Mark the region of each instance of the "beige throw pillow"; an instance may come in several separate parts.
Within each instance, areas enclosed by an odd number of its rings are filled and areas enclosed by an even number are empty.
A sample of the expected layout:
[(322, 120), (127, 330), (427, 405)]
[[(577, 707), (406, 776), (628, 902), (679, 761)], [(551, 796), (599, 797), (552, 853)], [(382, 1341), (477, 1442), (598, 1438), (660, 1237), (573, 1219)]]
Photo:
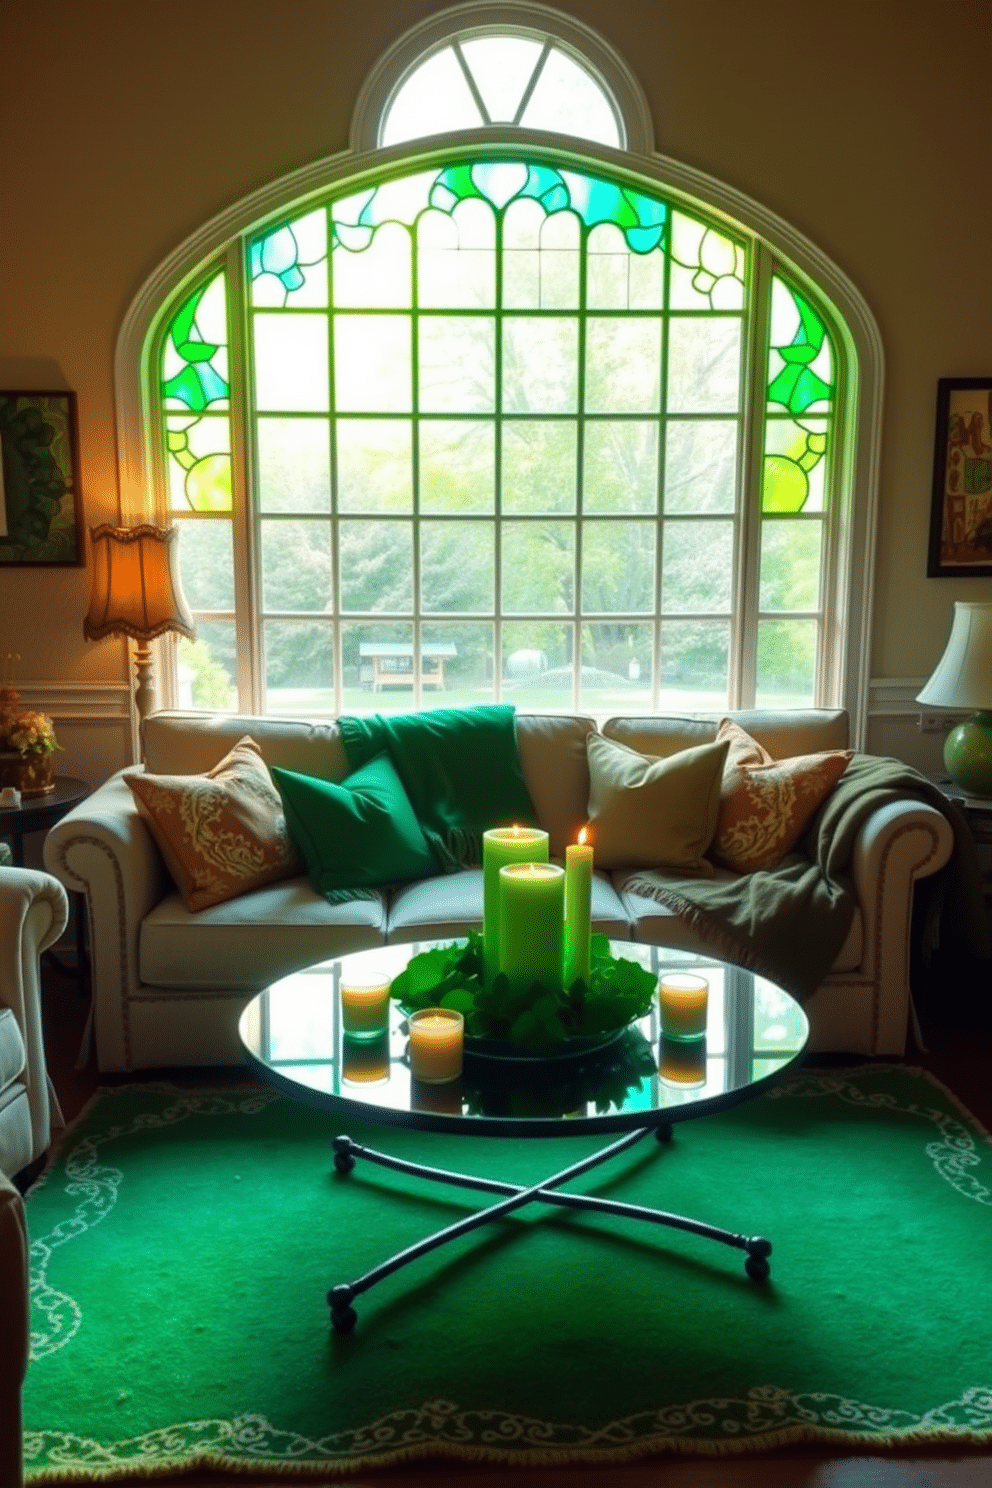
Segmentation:
[(772, 867), (794, 847), (823, 801), (833, 789), (852, 757), (852, 751), (830, 751), (775, 760), (757, 741), (731, 719), (722, 720), (716, 737), (729, 745), (723, 779), (718, 823), (712, 849), (714, 859), (742, 874)]
[(693, 876), (713, 876), (713, 867), (705, 856), (716, 828), (723, 768), (728, 746), (726, 740), (693, 747), (666, 758), (642, 754), (594, 732), (586, 738), (590, 777), (589, 815), (596, 867), (607, 869), (617, 867), (653, 867)]
[(194, 912), (303, 870), (287, 829), (282, 801), (255, 742), (246, 736), (211, 770), (201, 775), (153, 775), (135, 771), (124, 777), (188, 909)]

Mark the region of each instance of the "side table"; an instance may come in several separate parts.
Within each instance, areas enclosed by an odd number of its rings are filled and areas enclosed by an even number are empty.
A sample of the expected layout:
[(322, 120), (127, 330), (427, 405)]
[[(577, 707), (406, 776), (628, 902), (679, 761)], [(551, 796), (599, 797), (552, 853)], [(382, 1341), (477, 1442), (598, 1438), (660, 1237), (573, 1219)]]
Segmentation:
[[(90, 793), (90, 786), (82, 780), (71, 777), (56, 777), (55, 789), (44, 796), (23, 800), (19, 806), (8, 807), (0, 806), (0, 837), (10, 842), (14, 866), (24, 866), (23, 837), (32, 832), (47, 831)], [(75, 918), (75, 933), (78, 974), (83, 975), (87, 964), (86, 943), (84, 923), (85, 917), (77, 902)]]
[(935, 779), (934, 784), (949, 801), (953, 802), (964, 817), (975, 846), (981, 877), (986, 916), (992, 930), (992, 798), (971, 797), (947, 777)]

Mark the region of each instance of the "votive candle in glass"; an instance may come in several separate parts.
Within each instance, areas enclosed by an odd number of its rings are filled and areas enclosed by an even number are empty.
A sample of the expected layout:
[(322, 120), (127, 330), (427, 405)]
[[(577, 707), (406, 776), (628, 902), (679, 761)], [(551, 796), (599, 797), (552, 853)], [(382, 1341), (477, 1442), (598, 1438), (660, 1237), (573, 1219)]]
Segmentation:
[(658, 987), (662, 1030), (665, 1037), (677, 1040), (703, 1038), (706, 1034), (709, 984), (706, 978), (695, 974), (676, 972), (666, 972), (660, 977)]
[(365, 976), (342, 976), (340, 991), (343, 1030), (346, 1038), (361, 1041), (375, 1040), (387, 1029), (389, 1018), (390, 978), (377, 973), (371, 973)]
[(564, 930), (564, 984), (567, 989), (580, 979), (588, 985), (590, 976), (591, 904), (593, 869), (593, 847), (586, 842), (587, 829), (581, 828), (577, 843), (566, 846), (564, 902), (565, 925)]
[(488, 986), (499, 972), (500, 938), (500, 895), (499, 874), (502, 867), (514, 863), (533, 861), (546, 862), (549, 856), (549, 834), (538, 828), (514, 825), (486, 830), (483, 835), (483, 886), (484, 890), (483, 929), (485, 979)]
[(524, 990), (536, 981), (551, 990), (561, 990), (563, 977), (564, 869), (557, 864), (528, 862), (506, 866), (500, 870), (501, 930), (499, 965), (512, 987)]
[(461, 1013), (449, 1008), (432, 1007), (414, 1011), (409, 1017), (409, 1059), (412, 1078), (424, 1084), (440, 1084), (458, 1079), (462, 1071), (464, 1032), (464, 1021)]

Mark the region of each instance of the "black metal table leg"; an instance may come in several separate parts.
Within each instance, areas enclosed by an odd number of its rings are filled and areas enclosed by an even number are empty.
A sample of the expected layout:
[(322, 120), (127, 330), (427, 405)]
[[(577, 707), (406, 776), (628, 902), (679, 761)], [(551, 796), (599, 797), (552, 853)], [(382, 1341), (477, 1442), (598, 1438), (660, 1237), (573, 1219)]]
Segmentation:
[(541, 1202), (554, 1206), (604, 1213), (657, 1224), (695, 1234), (746, 1251), (745, 1270), (753, 1281), (767, 1280), (772, 1243), (762, 1237), (750, 1237), (666, 1211), (596, 1197), (555, 1191), (561, 1183), (610, 1159), (654, 1131), (661, 1141), (671, 1139), (671, 1124), (658, 1128), (641, 1128), (560, 1173), (529, 1188), (497, 1180), (466, 1175), (400, 1159), (359, 1144), (344, 1134), (333, 1139), (335, 1168), (344, 1176), (352, 1171), (358, 1156), (387, 1168), (455, 1186), (510, 1196), (505, 1200), (433, 1234), (387, 1260), (356, 1281), (331, 1288), (327, 1297), (336, 1331), (351, 1331), (358, 1317), (351, 1304), (354, 1298), (394, 1271), (434, 1249), (529, 1202)]

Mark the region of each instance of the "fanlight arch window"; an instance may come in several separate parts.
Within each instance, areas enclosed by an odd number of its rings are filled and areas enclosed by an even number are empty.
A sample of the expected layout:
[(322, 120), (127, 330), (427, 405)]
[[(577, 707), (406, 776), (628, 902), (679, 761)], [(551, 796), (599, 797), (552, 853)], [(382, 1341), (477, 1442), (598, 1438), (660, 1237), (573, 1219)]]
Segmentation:
[[(148, 449), (160, 481), (159, 512), (180, 525), (182, 573), (199, 640), (175, 647), (171, 703), (314, 716), (504, 699), (538, 711), (626, 712), (846, 703), (858, 722), (866, 612), (860, 593), (870, 569), (870, 482), (854, 453), (861, 384), (855, 334), (808, 273), (744, 219), (636, 170), (612, 141), (571, 153), (519, 124), (521, 100), (556, 55), (546, 33), (521, 52), (502, 145), (491, 141), (500, 107), (485, 91), (472, 36), (460, 34), (401, 67), (379, 115), (385, 159), (370, 151), (298, 203), (247, 220), (155, 314), (146, 338), (157, 414)], [(406, 162), (389, 132), (444, 53), (460, 70), (467, 57), (488, 112), (477, 141), (435, 142)]]

